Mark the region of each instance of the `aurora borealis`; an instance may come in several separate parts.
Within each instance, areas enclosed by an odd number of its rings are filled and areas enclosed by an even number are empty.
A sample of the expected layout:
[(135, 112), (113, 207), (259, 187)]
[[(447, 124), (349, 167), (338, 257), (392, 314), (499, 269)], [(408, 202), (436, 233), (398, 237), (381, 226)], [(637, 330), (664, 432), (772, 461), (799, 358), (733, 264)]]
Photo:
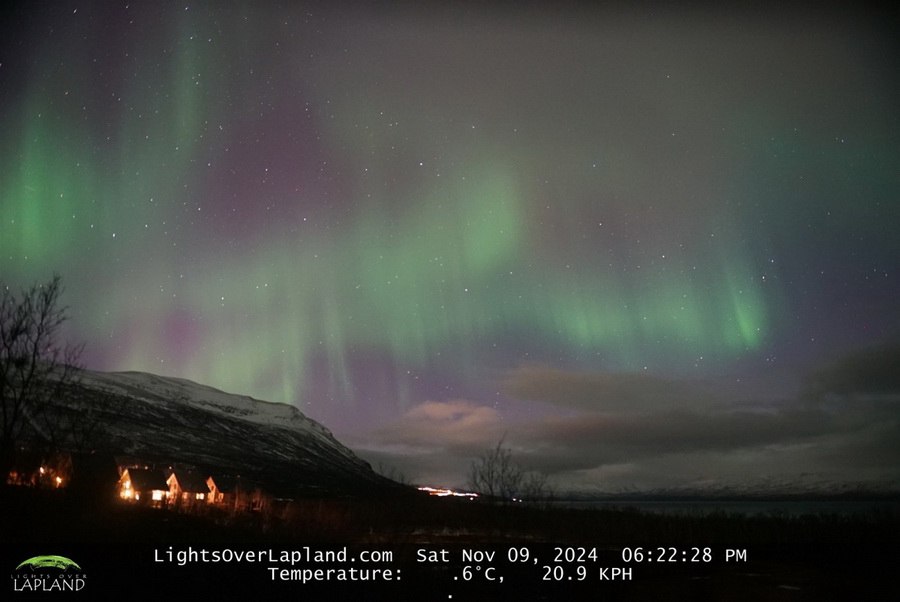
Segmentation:
[(471, 457), (503, 436), (525, 462), (577, 487), (653, 486), (812, 474), (821, 480), (897, 481), (897, 389), (880, 399), (827, 395), (810, 401), (809, 376), (843, 368), (860, 350), (894, 344), (900, 334), (898, 94), (895, 31), (866, 11), (759, 15), (691, 10), (486, 7), (482, 6), (398, 8), (323, 4), (75, 2), (5, 8), (0, 54), (0, 276), (13, 287), (62, 275), (73, 339), (85, 342), (84, 364), (98, 370), (139, 370), (187, 378), (228, 391), (293, 404), (362, 451), (430, 484), (458, 485)]

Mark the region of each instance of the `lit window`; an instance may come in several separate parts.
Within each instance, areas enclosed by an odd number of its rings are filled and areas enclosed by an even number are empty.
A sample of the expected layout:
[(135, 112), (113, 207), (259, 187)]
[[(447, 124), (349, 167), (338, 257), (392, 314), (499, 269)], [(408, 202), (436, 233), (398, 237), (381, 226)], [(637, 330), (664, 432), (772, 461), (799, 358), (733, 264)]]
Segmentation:
[(155, 501), (161, 501), (163, 498), (163, 493), (165, 493), (161, 490), (153, 490), (152, 493), (152, 500)]

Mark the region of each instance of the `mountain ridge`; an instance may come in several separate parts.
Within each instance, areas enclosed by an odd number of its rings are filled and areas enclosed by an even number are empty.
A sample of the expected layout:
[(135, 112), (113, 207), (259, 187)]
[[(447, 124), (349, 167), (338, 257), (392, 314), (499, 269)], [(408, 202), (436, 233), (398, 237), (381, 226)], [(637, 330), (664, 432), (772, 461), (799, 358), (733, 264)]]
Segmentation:
[(91, 448), (149, 463), (173, 464), (252, 479), (276, 495), (287, 497), (330, 495), (359, 495), (400, 487), (395, 483), (375, 473), (370, 465), (337, 440), (327, 428), (304, 414), (296, 407), (229, 393), (185, 379), (142, 372), (101, 372), (84, 370), (78, 383), (71, 386), (66, 396), (55, 403), (54, 412), (70, 420), (92, 420), (97, 431)]

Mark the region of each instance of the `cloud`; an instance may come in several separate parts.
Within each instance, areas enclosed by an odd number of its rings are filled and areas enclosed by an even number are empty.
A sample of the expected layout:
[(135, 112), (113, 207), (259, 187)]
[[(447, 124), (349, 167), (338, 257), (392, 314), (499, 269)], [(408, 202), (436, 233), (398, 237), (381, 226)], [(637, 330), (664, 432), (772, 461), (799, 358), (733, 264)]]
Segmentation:
[(690, 411), (670, 411), (637, 415), (600, 414), (548, 419), (527, 425), (523, 431), (523, 447), (533, 449), (549, 459), (548, 467), (556, 470), (585, 468), (602, 464), (632, 462), (649, 457), (700, 452), (724, 453), (764, 446), (785, 445), (857, 429), (858, 425), (840, 420), (827, 412), (816, 410), (786, 410), (775, 412), (755, 412), (743, 411), (706, 413)]
[(894, 342), (869, 348), (846, 355), (830, 365), (816, 371), (807, 377), (806, 388), (807, 397), (820, 398), (830, 395), (842, 397), (858, 395), (877, 395), (900, 396), (900, 343)]
[(346, 440), (357, 453), (377, 468), (398, 472), (417, 484), (464, 487), (467, 479), (467, 473), (472, 459), (499, 440), (507, 427), (498, 411), (492, 407), (481, 405), (465, 400), (427, 401), (411, 407), (395, 422), (361, 436), (350, 437)]
[[(538, 399), (570, 409), (565, 415), (541, 414), (512, 420), (493, 407), (466, 400), (441, 402), (429, 401), (412, 407), (396, 422), (369, 434), (369, 439), (354, 446), (369, 460), (399, 469), (412, 479), (428, 483), (463, 486), (472, 460), (503, 438), (519, 465), (548, 475), (560, 488), (605, 491), (662, 487), (697, 487), (774, 482), (787, 483), (812, 478), (835, 483), (900, 479), (900, 469), (895, 467), (900, 437), (900, 397), (866, 397), (823, 405), (810, 405), (801, 400), (729, 403), (715, 399), (700, 386), (638, 375), (576, 373), (531, 366), (513, 371), (505, 382), (507, 393), (517, 392), (521, 399)], [(849, 383), (861, 373), (858, 360), (837, 363), (829, 373)], [(668, 392), (694, 403), (672, 403)]]
[(509, 372), (501, 383), (506, 394), (517, 399), (539, 401), (560, 406), (594, 411), (605, 410), (633, 410), (640, 411), (656, 408), (695, 408), (718, 404), (718, 397), (701, 383), (670, 379), (635, 373), (583, 372), (567, 371), (540, 365), (526, 365)]
[(388, 445), (404, 447), (412, 451), (425, 451), (453, 449), (459, 452), (469, 450), (481, 450), (488, 441), (502, 435), (502, 420), (500, 414), (494, 408), (477, 404), (463, 399), (445, 402), (427, 401), (412, 407), (395, 422), (371, 433), (371, 442), (381, 447)]

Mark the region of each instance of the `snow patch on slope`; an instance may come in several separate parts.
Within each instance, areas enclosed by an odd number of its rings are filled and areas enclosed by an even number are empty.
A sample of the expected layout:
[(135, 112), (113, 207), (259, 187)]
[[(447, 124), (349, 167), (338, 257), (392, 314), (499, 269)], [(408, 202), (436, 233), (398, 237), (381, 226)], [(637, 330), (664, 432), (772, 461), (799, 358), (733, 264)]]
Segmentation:
[(151, 403), (155, 401), (178, 402), (211, 412), (257, 424), (285, 428), (306, 433), (325, 440), (331, 444), (337, 443), (331, 432), (319, 423), (307, 417), (294, 406), (255, 399), (249, 396), (230, 394), (206, 385), (202, 385), (186, 379), (166, 377), (140, 372), (119, 372), (101, 373), (84, 370), (81, 382), (88, 387), (142, 400)]

